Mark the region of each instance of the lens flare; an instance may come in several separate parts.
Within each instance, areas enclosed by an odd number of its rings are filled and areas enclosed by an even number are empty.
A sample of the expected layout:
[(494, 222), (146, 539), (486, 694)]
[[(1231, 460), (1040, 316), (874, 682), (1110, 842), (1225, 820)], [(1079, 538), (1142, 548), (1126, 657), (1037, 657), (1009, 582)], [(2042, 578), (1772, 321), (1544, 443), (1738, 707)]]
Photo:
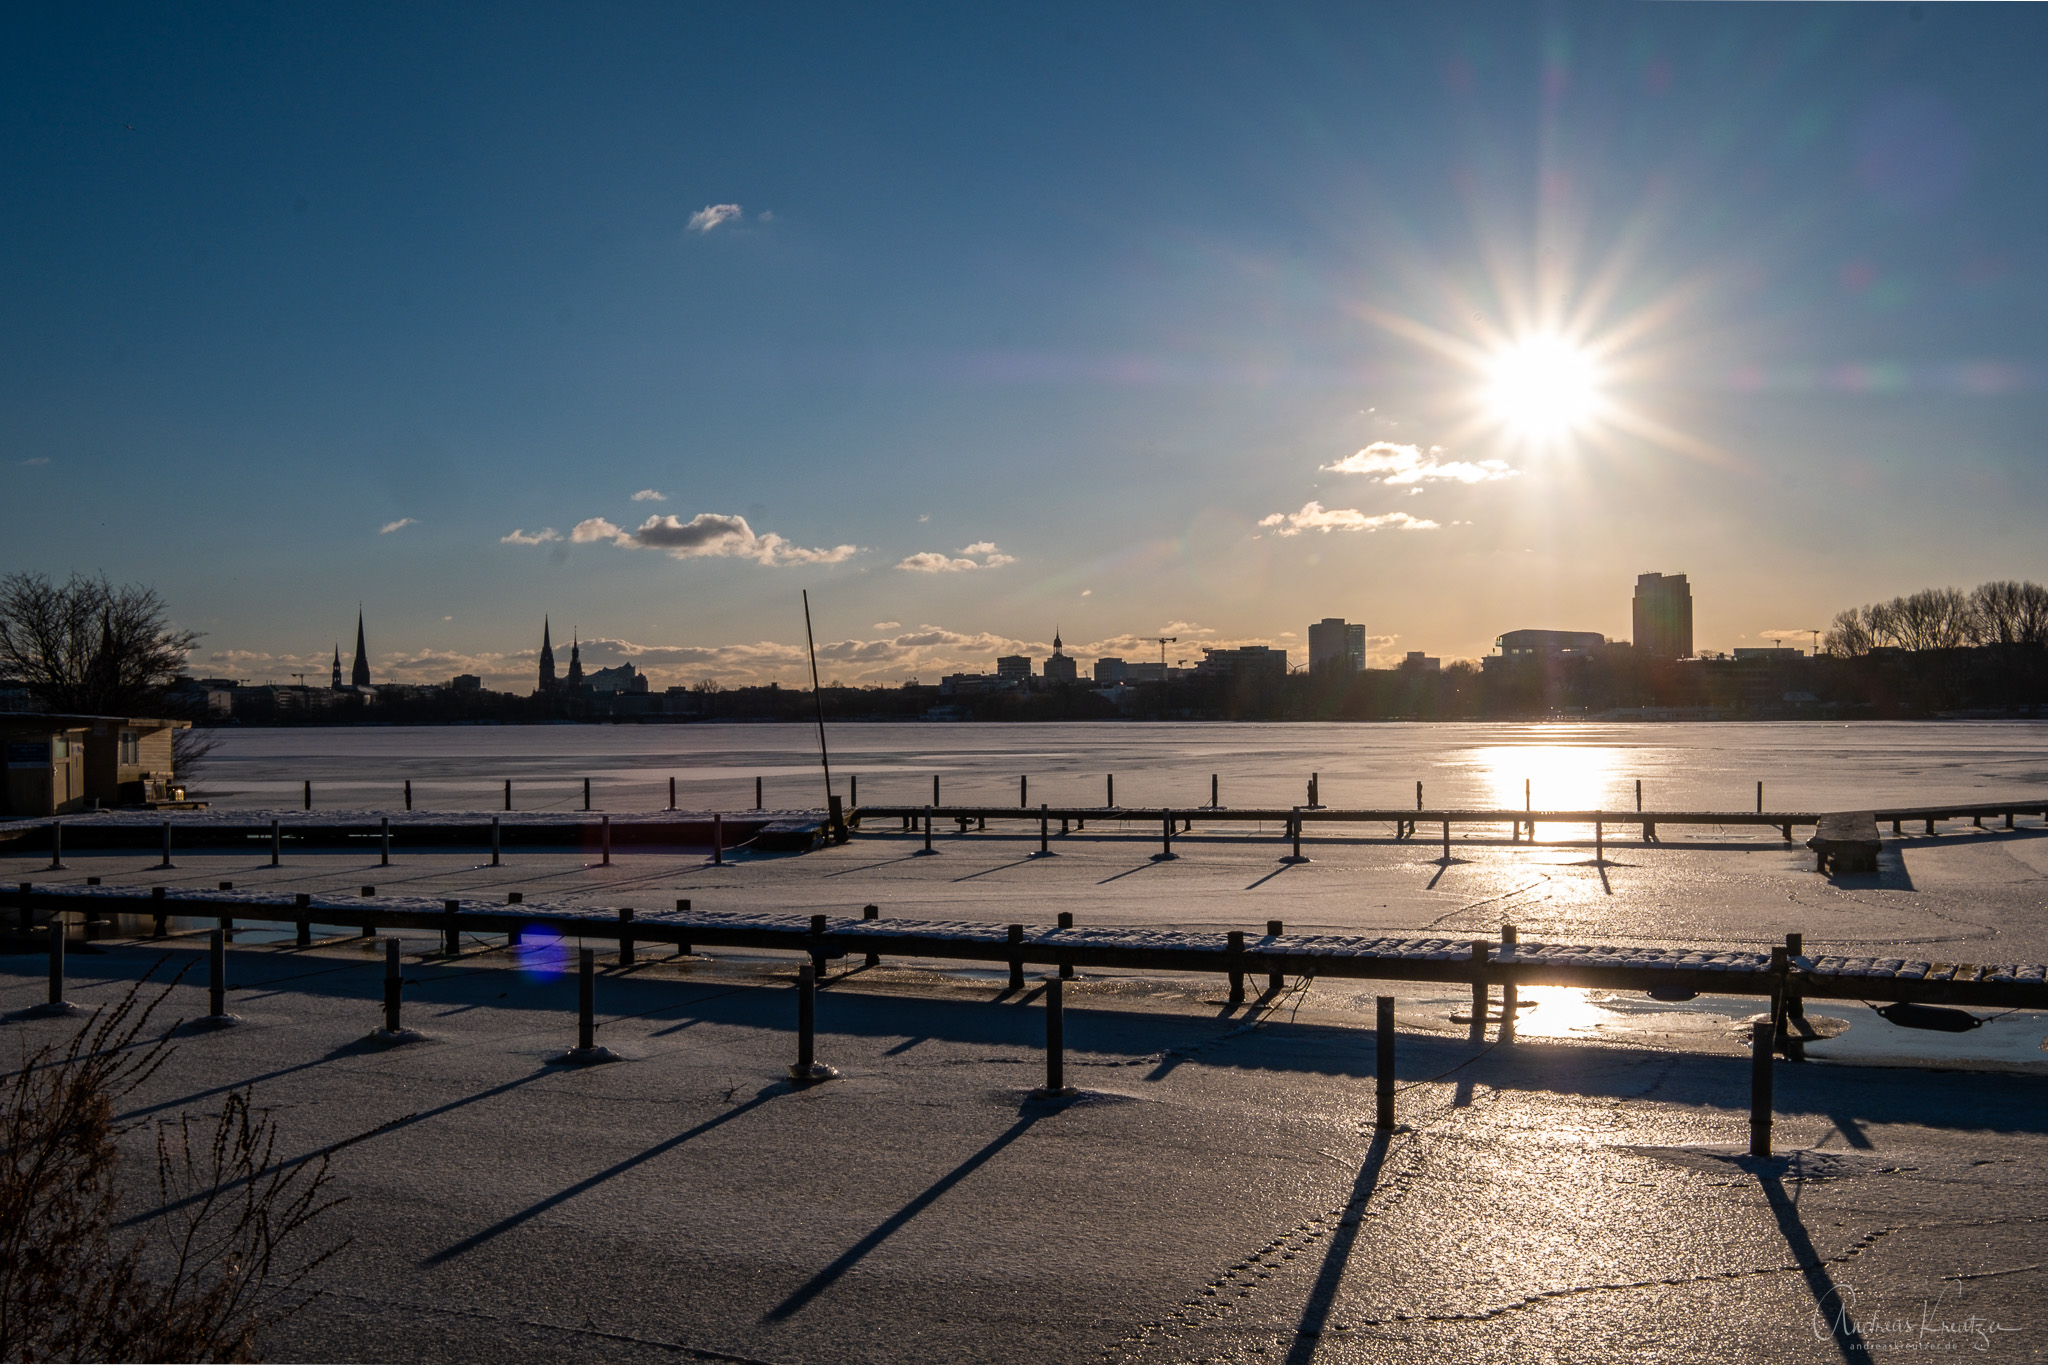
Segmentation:
[(1594, 417), (1600, 405), (1600, 373), (1590, 354), (1560, 335), (1536, 335), (1519, 340), (1494, 354), (1486, 372), (1486, 405), (1491, 414), (1509, 433), (1534, 442), (1554, 441), (1574, 433)]

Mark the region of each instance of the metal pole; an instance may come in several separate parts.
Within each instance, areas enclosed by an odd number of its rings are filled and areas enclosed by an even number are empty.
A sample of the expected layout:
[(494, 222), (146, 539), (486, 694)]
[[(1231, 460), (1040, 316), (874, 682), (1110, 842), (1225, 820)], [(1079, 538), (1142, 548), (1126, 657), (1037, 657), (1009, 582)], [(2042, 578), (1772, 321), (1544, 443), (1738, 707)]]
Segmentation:
[(1116, 804), (1114, 794), (1114, 774), (1106, 774), (1106, 808), (1114, 809)]
[(390, 829), (388, 816), (380, 818), (380, 866), (390, 866)]
[(1604, 822), (1596, 818), (1596, 865), (1604, 864)]
[(932, 790), (933, 794), (931, 804), (934, 808), (941, 804), (941, 798), (940, 775), (934, 773), (932, 781)]
[(1290, 822), (1293, 844), (1292, 860), (1297, 862), (1302, 861), (1301, 846), (1301, 821), (1300, 808), (1296, 807), (1291, 815)]
[(849, 779), (849, 788), (848, 805), (856, 809), (859, 805), (858, 798), (858, 779), (857, 774), (850, 774)]
[(1756, 785), (1756, 813), (1761, 814), (1764, 808), (1763, 804), (1764, 788), (1763, 782), (1759, 780)]
[(1376, 1000), (1376, 1111), (1375, 1128), (1382, 1132), (1392, 1132), (1395, 1127), (1395, 1048), (1394, 997), (1380, 995)]
[(1638, 814), (1643, 810), (1643, 804), (1642, 783), (1640, 779), (1636, 779), (1634, 784), (1635, 788), (1635, 807)]
[[(1073, 980), (1075, 973), (1073, 965), (1063, 954), (1060, 961), (1058, 974), (1061, 979)], [(1072, 913), (1063, 911), (1058, 913), (1057, 922), (1057, 927), (1062, 930), (1067, 930), (1072, 928), (1074, 924), (1074, 917)]]
[(1447, 817), (1442, 822), (1443, 861), (1448, 864), (1451, 858), (1450, 845), (1450, 822)]
[[(310, 947), (312, 943), (310, 917), (302, 916), (296, 922), (296, 946), (302, 948)], [(296, 907), (302, 910), (310, 909), (311, 896), (306, 893), (298, 893), (295, 897)]]
[(1488, 984), (1484, 972), (1489, 947), (1483, 940), (1470, 941), (1470, 954), (1473, 974), (1471, 983), (1472, 1017), (1474, 1025), (1484, 1027), (1488, 1002)]
[(1424, 789), (1423, 784), (1419, 779), (1416, 783), (1416, 810), (1421, 811), (1424, 807)]
[(808, 651), (813, 679), (813, 689), (827, 805), (831, 805), (832, 788), (822, 700), (822, 690), (819, 684), (807, 589), (802, 594)]
[(1064, 1090), (1064, 1068), (1063, 989), (1061, 980), (1055, 976), (1046, 982), (1046, 1091), (1057, 1095)]
[(1771, 1153), (1771, 1135), (1773, 1100), (1773, 1026), (1768, 1022), (1759, 1021), (1752, 1025), (1752, 1053), (1749, 1154), (1753, 1157), (1769, 1157)]
[(402, 993), (401, 942), (397, 936), (385, 939), (384, 1016), (384, 1028), (387, 1033), (395, 1034), (401, 1031)]
[(443, 900), (444, 921), (443, 928), (443, 953), (449, 957), (457, 957), (460, 952), (459, 899)]
[(1212, 772), (1212, 779), (1210, 809), (1220, 809), (1219, 783), (1219, 775)]
[(223, 930), (217, 928), (210, 931), (209, 956), (210, 973), (209, 992), (209, 1016), (218, 1019), (225, 1016), (225, 950), (226, 936)]
[(810, 931), (812, 942), (810, 950), (814, 979), (821, 980), (826, 973), (826, 952), (823, 942), (823, 937), (827, 932), (829, 916), (822, 914), (813, 914), (810, 918)]
[(586, 1053), (594, 1049), (594, 949), (582, 946), (579, 950), (578, 973), (578, 1050)]
[[(1789, 959), (1803, 956), (1803, 932), (1788, 932), (1785, 937), (1785, 947), (1789, 970), (1791, 965)], [(1785, 997), (1785, 1007), (1784, 1012), (1788, 1019), (1804, 1020), (1803, 997), (1788, 992)]]

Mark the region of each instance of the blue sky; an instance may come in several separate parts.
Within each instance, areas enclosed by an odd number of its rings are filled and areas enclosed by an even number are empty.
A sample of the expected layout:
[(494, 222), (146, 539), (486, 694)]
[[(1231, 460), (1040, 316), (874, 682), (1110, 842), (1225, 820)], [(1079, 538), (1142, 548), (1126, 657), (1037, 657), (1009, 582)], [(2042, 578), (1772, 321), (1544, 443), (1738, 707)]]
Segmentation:
[[(542, 614), (667, 683), (800, 676), (800, 587), (810, 590), (828, 677), (886, 682), (1046, 651), (1055, 625), (1081, 656), (1261, 640), (1304, 654), (1307, 622), (1331, 614), (1365, 622), (1376, 655), (1479, 656), (1503, 630), (1542, 625), (1626, 635), (1636, 573), (1690, 574), (1702, 648), (1731, 649), (1918, 586), (2048, 575), (2044, 235), (2048, 233), (2047, 16), (2030, 6), (1168, 6), (19, 6), (0, 15), (5, 254), (0, 256), (0, 567), (154, 582), (203, 641), (199, 670), (281, 681), (347, 638), (362, 602), (378, 678), (528, 678)], [(1538, 430), (1493, 387), (1530, 344), (1563, 349), (1570, 411)]]

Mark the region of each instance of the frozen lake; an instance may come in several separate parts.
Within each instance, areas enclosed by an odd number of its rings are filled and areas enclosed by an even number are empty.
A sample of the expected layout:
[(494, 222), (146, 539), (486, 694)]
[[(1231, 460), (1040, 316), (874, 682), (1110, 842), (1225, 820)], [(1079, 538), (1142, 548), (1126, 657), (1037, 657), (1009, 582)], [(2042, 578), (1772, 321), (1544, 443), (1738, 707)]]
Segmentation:
[[(1520, 806), (1526, 779), (1536, 808), (1633, 809), (1638, 780), (1649, 808), (1753, 809), (1760, 780), (1769, 810), (1821, 810), (2048, 792), (2048, 722), (1604, 724), (847, 724), (828, 727), (836, 792), (856, 775), (864, 803), (929, 802), (936, 774), (946, 803), (1015, 802), (1019, 775), (1029, 775), (1031, 803), (1101, 804), (1110, 772), (1125, 806), (1206, 803), (1213, 772), (1225, 805), (1287, 805), (1302, 802), (1309, 773), (1319, 773), (1321, 801), (1338, 806), (1409, 806), (1419, 780), (1431, 806)], [(495, 809), (509, 777), (518, 809), (570, 809), (581, 805), (583, 778), (591, 779), (594, 809), (622, 811), (665, 807), (670, 777), (684, 807), (751, 807), (757, 775), (771, 808), (823, 805), (815, 726), (704, 723), (700, 725), (228, 729), (195, 785), (220, 808), (298, 806), (302, 781), (313, 781), (315, 807), (397, 807), (409, 778), (419, 809)]]

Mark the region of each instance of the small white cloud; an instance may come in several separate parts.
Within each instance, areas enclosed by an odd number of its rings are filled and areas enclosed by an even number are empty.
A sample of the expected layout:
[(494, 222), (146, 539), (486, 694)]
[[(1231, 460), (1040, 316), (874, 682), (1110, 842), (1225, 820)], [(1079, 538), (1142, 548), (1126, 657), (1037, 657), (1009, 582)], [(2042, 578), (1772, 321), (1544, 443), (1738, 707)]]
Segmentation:
[(560, 540), (561, 536), (554, 528), (550, 527), (530, 534), (521, 529), (517, 529), (501, 538), (500, 543), (532, 546)]
[(592, 517), (579, 522), (571, 529), (570, 540), (574, 543), (592, 543), (608, 540), (620, 545), (629, 545), (633, 543), (631, 536), (616, 525), (601, 517)]
[(1432, 447), (1425, 453), (1419, 446), (1384, 442), (1376, 442), (1350, 456), (1321, 468), (1327, 471), (1379, 476), (1377, 481), (1391, 485), (1409, 485), (1432, 481), (1452, 481), (1471, 484), (1515, 477), (1520, 473), (1498, 459), (1473, 462), (1443, 460), (1441, 447)]
[(637, 502), (664, 502), (668, 499), (666, 495), (652, 488), (644, 488), (631, 495), (631, 500)]
[(406, 517), (386, 523), (380, 527), (379, 533), (387, 535), (398, 531), (406, 527), (418, 524), (415, 518)]
[(895, 566), (899, 570), (924, 573), (961, 572), (981, 569), (981, 565), (972, 559), (951, 557), (937, 552), (918, 552), (907, 557)]
[(445, 622), (451, 622), (453, 618), (452, 619), (452, 615), (444, 615), (443, 620)]
[(18, 467), (27, 468), (45, 466), (49, 465), (52, 460), (48, 457), (34, 457), (18, 461)]
[(741, 205), (728, 203), (706, 206), (692, 215), (688, 221), (688, 230), (707, 234), (726, 222), (741, 219), (743, 214)]
[(1086, 597), (1092, 596), (1092, 589), (1083, 589), (1080, 595), (1085, 598)]
[(968, 556), (993, 554), (998, 550), (994, 542), (982, 541), (960, 549), (960, 553)]
[(928, 523), (930, 520), (930, 514), (921, 514), (917, 519), (919, 523)]
[(879, 630), (891, 630), (900, 628), (901, 623), (896, 621), (875, 622), (873, 628)]
[(1325, 509), (1319, 501), (1310, 501), (1297, 513), (1276, 513), (1260, 519), (1258, 526), (1274, 529), (1276, 536), (1293, 537), (1308, 529), (1326, 533), (1336, 530), (1373, 532), (1386, 527), (1395, 527), (1402, 530), (1421, 530), (1438, 529), (1439, 523), (1414, 517), (1404, 512), (1393, 512), (1370, 517), (1355, 509)]

